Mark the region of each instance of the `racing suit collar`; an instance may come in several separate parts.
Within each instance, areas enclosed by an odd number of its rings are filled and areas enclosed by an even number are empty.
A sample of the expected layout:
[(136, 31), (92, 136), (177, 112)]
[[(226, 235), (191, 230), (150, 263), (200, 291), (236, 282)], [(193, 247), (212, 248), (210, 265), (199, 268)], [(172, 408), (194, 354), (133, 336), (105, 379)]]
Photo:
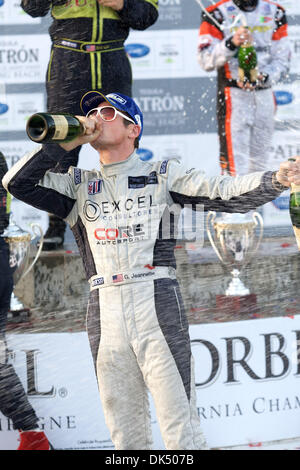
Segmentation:
[(100, 161), (100, 169), (103, 176), (113, 176), (126, 173), (127, 172), (133, 168), (136, 167), (137, 162), (139, 159), (138, 155), (136, 151), (134, 151), (127, 159), (122, 161), (109, 164), (102, 164)]

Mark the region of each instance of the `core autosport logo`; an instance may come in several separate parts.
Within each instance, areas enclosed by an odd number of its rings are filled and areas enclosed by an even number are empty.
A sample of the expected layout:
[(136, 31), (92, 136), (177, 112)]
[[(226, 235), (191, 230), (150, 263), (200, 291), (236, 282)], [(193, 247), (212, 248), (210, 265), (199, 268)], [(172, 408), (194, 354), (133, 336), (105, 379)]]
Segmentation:
[(144, 224), (137, 224), (129, 225), (117, 227), (107, 227), (109, 228), (101, 227), (94, 229), (94, 236), (97, 241), (97, 244), (114, 244), (126, 242), (132, 242), (140, 240), (143, 240), (146, 234), (144, 228)]

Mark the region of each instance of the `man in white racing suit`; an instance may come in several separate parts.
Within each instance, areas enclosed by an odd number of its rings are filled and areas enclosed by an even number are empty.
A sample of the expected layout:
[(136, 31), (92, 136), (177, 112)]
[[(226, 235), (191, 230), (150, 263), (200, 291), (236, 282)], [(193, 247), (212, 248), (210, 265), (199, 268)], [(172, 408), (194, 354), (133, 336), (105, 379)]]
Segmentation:
[[(197, 204), (208, 210), (235, 212), (245, 212), (276, 198), (289, 182), (284, 171), (289, 168), (297, 170), (300, 176), (300, 161), (282, 164), (279, 172), (256, 173), (240, 177), (220, 176), (208, 179), (201, 171), (187, 168), (176, 159), (157, 162), (143, 162), (134, 151), (143, 129), (143, 115), (133, 99), (116, 92), (105, 96), (96, 91), (87, 93), (82, 99), (81, 108), (88, 117), (79, 116), (86, 129), (85, 135), (63, 144), (46, 144), (23, 157), (3, 178), (3, 185), (16, 197), (40, 209), (54, 213), (69, 223), (77, 242), (91, 290), (87, 316), (87, 328), (106, 422), (116, 449), (150, 449), (152, 440), (148, 398), (148, 389), (152, 395), (163, 439), (167, 449), (208, 449), (201, 430), (196, 405), (193, 366), (187, 320), (175, 272), (174, 248), (176, 241), (171, 228), (167, 237), (160, 235), (165, 231), (164, 220), (174, 205)], [(75, 147), (89, 142), (100, 154), (100, 169), (89, 171), (71, 167), (66, 175), (49, 171)]]
[[(274, 117), (276, 106), (272, 88), (279, 80), (282, 75), (288, 73), (291, 53), (288, 37), (288, 28), (285, 10), (277, 3), (267, 0), (222, 0), (207, 8), (208, 13), (203, 13), (201, 26), (199, 30), (198, 51), (198, 60), (201, 67), (207, 71), (217, 70), (217, 111), (221, 169), (223, 174), (240, 175), (268, 168), (268, 155), (272, 141), (274, 126)], [(256, 83), (240, 82), (238, 76), (238, 60), (237, 55), (239, 47), (249, 39), (253, 41), (257, 56), (258, 68), (258, 79)], [(240, 13), (245, 16), (248, 29), (238, 23), (232, 28), (228, 27)]]

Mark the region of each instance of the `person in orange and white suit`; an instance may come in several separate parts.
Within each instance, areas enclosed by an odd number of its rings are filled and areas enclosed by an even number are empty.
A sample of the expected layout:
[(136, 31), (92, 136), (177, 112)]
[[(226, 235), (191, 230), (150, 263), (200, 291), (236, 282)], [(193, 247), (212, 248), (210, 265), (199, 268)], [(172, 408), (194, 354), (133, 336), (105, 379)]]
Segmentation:
[[(220, 154), (220, 162), (222, 173), (234, 175), (243, 175), (250, 172), (264, 170), (268, 163), (268, 151), (271, 145), (274, 128), (274, 117), (276, 105), (272, 88), (289, 70), (291, 51), (288, 35), (288, 25), (285, 11), (283, 7), (276, 3), (268, 0), (222, 0), (206, 9), (215, 22), (204, 12), (199, 30), (198, 51), (198, 60), (201, 67), (206, 71), (217, 70), (217, 112)], [(258, 68), (258, 81), (253, 84), (239, 81), (238, 74), (238, 62), (237, 53), (240, 45), (252, 39), (257, 54)], [(241, 12), (246, 19), (247, 28), (238, 24), (232, 28), (227, 28)]]

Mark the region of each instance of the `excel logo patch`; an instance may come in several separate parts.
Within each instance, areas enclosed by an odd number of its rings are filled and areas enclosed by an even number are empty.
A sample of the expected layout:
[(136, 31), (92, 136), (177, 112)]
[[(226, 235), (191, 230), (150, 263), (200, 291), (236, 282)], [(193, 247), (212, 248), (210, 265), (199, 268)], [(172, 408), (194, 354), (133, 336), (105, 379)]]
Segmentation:
[(98, 179), (96, 180), (88, 181), (88, 194), (91, 195), (97, 194), (101, 192), (102, 190), (102, 180)]

